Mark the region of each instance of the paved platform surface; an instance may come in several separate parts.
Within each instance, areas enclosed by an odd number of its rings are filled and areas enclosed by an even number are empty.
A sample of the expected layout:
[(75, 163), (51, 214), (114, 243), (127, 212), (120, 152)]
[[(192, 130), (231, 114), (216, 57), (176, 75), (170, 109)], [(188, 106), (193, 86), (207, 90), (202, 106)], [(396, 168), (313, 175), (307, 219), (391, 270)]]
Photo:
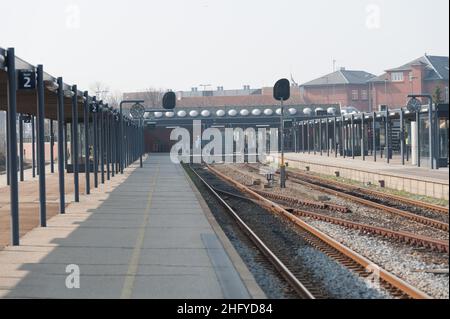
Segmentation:
[[(0, 254), (0, 297), (13, 298), (175, 298), (179, 299), (196, 298), (250, 298), (249, 293), (241, 278), (207, 219), (198, 199), (194, 193), (181, 166), (172, 164), (167, 156), (152, 156), (145, 161), (144, 168), (132, 167), (124, 176), (116, 177), (104, 192), (97, 192), (78, 204), (69, 206), (67, 214), (56, 216), (50, 220), (48, 229), (36, 228), (24, 236), (20, 247), (6, 247)], [(76, 283), (70, 275), (69, 265), (75, 265), (80, 271), (80, 289), (68, 289), (65, 283)]]
[[(39, 175), (33, 178), (31, 168), (24, 172), (24, 181), (19, 183), (19, 214), (20, 236), (22, 236), (40, 224), (39, 217)], [(0, 176), (0, 249), (10, 243), (11, 234), (10, 223), (10, 188), (6, 183), (6, 175)], [(47, 220), (59, 213), (59, 179), (57, 166), (54, 174), (50, 174), (50, 166), (46, 166), (46, 198)], [(74, 185), (73, 174), (69, 174), (65, 173), (65, 184), (66, 206), (74, 202)], [(79, 177), (80, 195), (85, 194), (85, 175), (83, 172)], [(94, 189), (94, 177), (91, 173), (90, 178), (91, 189)], [(99, 191), (103, 190), (105, 186), (100, 183), (99, 187)]]
[(442, 168), (438, 170), (432, 170), (426, 167), (419, 167), (408, 165), (403, 166), (395, 160), (389, 164), (383, 159), (379, 158), (375, 163), (372, 157), (368, 156), (365, 161), (359, 158), (352, 159), (351, 157), (343, 158), (341, 157), (335, 158), (332, 153), (329, 158), (326, 154), (320, 156), (318, 153), (317, 155), (298, 153), (287, 153), (287, 159), (309, 162), (317, 164), (330, 165), (338, 167), (351, 168), (373, 172), (384, 173), (418, 179), (449, 184), (449, 168)]
[(309, 165), (312, 172), (334, 175), (334, 171), (339, 171), (342, 177), (348, 178), (362, 182), (371, 182), (377, 185), (379, 180), (385, 180), (386, 187), (421, 195), (425, 195), (438, 198), (448, 199), (449, 187), (449, 168), (442, 168), (438, 170), (432, 170), (426, 167), (419, 168), (411, 165), (402, 165), (395, 159), (389, 164), (386, 163), (386, 159), (379, 159), (375, 163), (370, 155), (364, 162), (361, 158), (348, 158), (337, 157), (336, 159), (332, 153), (329, 158), (325, 152), (322, 156), (318, 153), (316, 155), (303, 153), (286, 153), (286, 160), (290, 162), (290, 166), (302, 169)]

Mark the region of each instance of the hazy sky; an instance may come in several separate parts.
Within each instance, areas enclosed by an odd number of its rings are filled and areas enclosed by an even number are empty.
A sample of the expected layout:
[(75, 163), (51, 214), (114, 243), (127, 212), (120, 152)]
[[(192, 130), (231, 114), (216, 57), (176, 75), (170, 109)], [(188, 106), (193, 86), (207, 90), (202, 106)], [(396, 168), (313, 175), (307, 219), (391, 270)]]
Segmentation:
[(185, 90), (200, 84), (222, 85), (225, 89), (240, 88), (245, 84), (255, 87), (270, 86), (280, 77), (290, 77), (291, 72), (296, 81), (301, 83), (332, 71), (333, 59), (337, 60), (337, 66), (364, 70), (377, 74), (388, 68), (400, 65), (424, 54), (449, 55), (449, 0), (192, 0), (30, 0), (10, 1), (0, 0), (0, 47), (15, 46), (17, 55), (34, 64), (43, 63), (46, 71), (55, 76), (63, 76), (67, 83), (79, 85), (80, 89), (88, 89), (95, 80), (108, 84), (112, 90), (131, 91), (152, 87)]

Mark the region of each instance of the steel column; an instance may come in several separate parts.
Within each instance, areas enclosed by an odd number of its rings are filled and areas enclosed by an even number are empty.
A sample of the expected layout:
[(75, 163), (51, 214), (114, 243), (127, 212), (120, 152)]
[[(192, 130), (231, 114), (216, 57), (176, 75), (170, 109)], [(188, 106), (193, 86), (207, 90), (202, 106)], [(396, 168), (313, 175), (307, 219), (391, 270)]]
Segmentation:
[(8, 98), (8, 115), (7, 122), (9, 123), (8, 128), (9, 128), (8, 132), (9, 150), (8, 154), (9, 170), (8, 175), (10, 178), (10, 196), (11, 218), (11, 241), (13, 246), (17, 246), (20, 244), (19, 233), (19, 212), (18, 189), (17, 158), (17, 129), (16, 125), (17, 115), (17, 97), (15, 57), (15, 52), (14, 48), (9, 48), (7, 51)]
[(7, 142), (6, 151), (6, 170), (7, 182), (7, 186), (10, 186), (10, 163), (9, 154), (11, 149), (10, 148), (10, 143), (9, 130), (10, 132), (9, 123), (9, 113), (10, 112), (6, 111), (6, 138)]
[(100, 116), (99, 135), (99, 143), (100, 147), (99, 150), (100, 162), (101, 180), (101, 184), (105, 184), (105, 173), (104, 160), (105, 160), (104, 151), (104, 113), (102, 108), (100, 111)]
[(38, 95), (37, 112), (37, 120), (38, 142), (37, 146), (38, 156), (39, 183), (40, 223), (41, 227), (47, 227), (46, 205), (46, 201), (45, 160), (45, 110), (45, 104), (43, 72), (43, 66), (38, 64), (37, 71), (37, 91)]
[(338, 141), (337, 130), (337, 118), (335, 115), (333, 125), (333, 130), (334, 134), (333, 135), (333, 143), (334, 141), (333, 149), (334, 147), (335, 158), (337, 158), (338, 154), (338, 149), (337, 145)]
[(111, 175), (111, 171), (110, 166), (111, 158), (110, 153), (111, 155), (110, 148), (111, 145), (110, 140), (110, 112), (108, 109), (105, 115), (106, 119), (105, 126), (105, 132), (106, 152), (106, 163), (107, 179), (109, 182)]
[(52, 174), (55, 172), (54, 167), (54, 144), (55, 140), (54, 135), (54, 127), (53, 120), (50, 120), (50, 169)]
[(400, 143), (401, 159), (402, 165), (405, 165), (405, 136), (404, 117), (404, 111), (402, 107), (400, 110)]
[(84, 94), (84, 124), (85, 146), (85, 191), (88, 196), (90, 193), (90, 161), (89, 128), (90, 119), (89, 104), (89, 96), (87, 91), (85, 91)]
[(323, 125), (321, 117), (319, 120), (319, 144), (320, 152), (320, 156), (323, 156), (323, 140), (322, 127)]
[(354, 120), (354, 116), (352, 113), (351, 118), (351, 133), (350, 131), (351, 137), (351, 143), (352, 159), (355, 159), (355, 133)]
[(434, 144), (433, 123), (433, 104), (432, 97), (429, 97), (429, 108), (428, 112), (429, 128), (429, 152), (430, 168), (433, 169), (437, 166), (437, 160), (435, 164), (434, 148)]
[(308, 154), (312, 153), (311, 152), (310, 147), (310, 121), (307, 121), (307, 142)]
[(372, 130), (373, 132), (372, 131), (373, 147), (373, 157), (375, 163), (377, 160), (377, 153), (376, 136), (376, 112), (373, 112)]
[(35, 117), (33, 116), (31, 116), (31, 121), (32, 139), (32, 177), (35, 178), (36, 176), (36, 153), (35, 148), (36, 140), (35, 142), (36, 137), (35, 132)]
[(365, 153), (365, 133), (364, 126), (365, 114), (363, 113), (361, 113), (361, 155), (364, 162), (366, 158)]
[(77, 85), (72, 86), (72, 91), (74, 95), (72, 97), (72, 137), (71, 141), (72, 147), (72, 163), (74, 178), (74, 198), (75, 202), (80, 202), (79, 195), (79, 170), (78, 163), (79, 157), (78, 150), (79, 152), (78, 139), (78, 94)]
[(416, 141), (417, 147), (417, 151), (416, 149), (417, 157), (417, 166), (420, 167), (421, 167), (420, 148), (421, 145), (420, 140), (420, 111), (417, 111), (416, 114), (416, 121), (417, 125), (416, 134), (417, 143)]
[(24, 153), (23, 134), (23, 117), (21, 113), (19, 116), (19, 163), (20, 177), (20, 181), (23, 182), (24, 180)]
[(325, 133), (326, 137), (327, 155), (329, 158), (330, 156), (330, 151), (329, 134), (329, 119), (327, 116), (326, 121), (326, 129)]
[(94, 187), (98, 189), (98, 110), (98, 106), (95, 96), (93, 99), (94, 106), (96, 109), (93, 114), (93, 135), (94, 133), (93, 140), (93, 150), (94, 180)]
[(390, 163), (390, 128), (389, 130), (390, 122), (389, 109), (386, 105), (386, 113), (385, 134), (386, 159), (388, 164)]
[(64, 87), (63, 80), (60, 76), (57, 80), (58, 86), (57, 96), (58, 104), (57, 116), (58, 124), (58, 171), (59, 179), (60, 207), (60, 213), (65, 215), (65, 165), (66, 161), (65, 156), (66, 150), (66, 142), (64, 134), (65, 130), (65, 126), (64, 124), (65, 120), (64, 111)]

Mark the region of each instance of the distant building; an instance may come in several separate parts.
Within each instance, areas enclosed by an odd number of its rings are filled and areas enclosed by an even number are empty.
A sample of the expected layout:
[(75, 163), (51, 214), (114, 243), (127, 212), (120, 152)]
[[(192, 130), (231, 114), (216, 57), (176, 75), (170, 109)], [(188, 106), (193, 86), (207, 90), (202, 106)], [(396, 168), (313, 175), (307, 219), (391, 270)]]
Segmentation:
[[(273, 97), (273, 87), (266, 87), (258, 89), (252, 89), (247, 85), (242, 88), (243, 89), (225, 90), (223, 87), (219, 87), (215, 90), (198, 90), (198, 88), (194, 88), (190, 91), (180, 91), (176, 92), (177, 98), (177, 108), (193, 108), (216, 107), (246, 107), (275, 106), (280, 104)], [(291, 92), (291, 98), (285, 102), (285, 105), (300, 105), (305, 104), (299, 93), (299, 89), (297, 86), (293, 86)], [(146, 104), (151, 104), (147, 100), (148, 95), (144, 92), (137, 92), (133, 93), (124, 93), (124, 99), (142, 99), (146, 100)]]
[(442, 102), (448, 103), (449, 99), (449, 58), (442, 56), (432, 56), (426, 55), (401, 66), (387, 70), (386, 73), (374, 78), (369, 81), (370, 87), (372, 94), (373, 105), (377, 106), (382, 105), (387, 105), (394, 108), (403, 107), (406, 105), (409, 94), (429, 94), (433, 95), (438, 87), (440, 88)]
[(339, 104), (343, 107), (353, 107), (361, 111), (369, 111), (370, 109), (369, 88), (368, 81), (376, 76), (370, 73), (363, 71), (346, 70), (345, 68), (341, 68), (340, 70), (311, 81), (300, 85), (300, 95), (305, 104)]

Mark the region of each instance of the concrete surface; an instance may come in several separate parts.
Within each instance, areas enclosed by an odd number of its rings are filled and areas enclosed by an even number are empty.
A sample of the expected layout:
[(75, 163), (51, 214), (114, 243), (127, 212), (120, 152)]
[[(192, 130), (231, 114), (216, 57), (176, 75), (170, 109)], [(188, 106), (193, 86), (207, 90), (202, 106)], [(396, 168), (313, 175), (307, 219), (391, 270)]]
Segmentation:
[[(144, 168), (130, 167), (123, 175), (115, 178), (101, 190), (96, 191), (89, 197), (83, 196), (81, 203), (69, 205), (66, 215), (58, 215), (49, 220), (49, 228), (37, 228), (22, 237), (22, 247), (6, 247), (0, 254), (0, 297), (15, 298), (171, 298), (179, 299), (238, 298), (250, 298), (249, 292), (207, 219), (199, 202), (189, 184), (181, 166), (172, 164), (166, 155), (155, 155), (146, 160)], [(76, 265), (80, 271), (80, 289), (68, 289), (65, 281), (72, 275), (65, 270), (68, 265)]]
[[(387, 164), (385, 159), (380, 159), (374, 163), (370, 155), (365, 162), (358, 158), (344, 158), (340, 157), (336, 158), (331, 154), (329, 158), (325, 152), (323, 156), (319, 154), (288, 153), (285, 158), (290, 167), (296, 168), (304, 170), (308, 165), (312, 172), (331, 175), (335, 175), (335, 171), (339, 171), (341, 177), (346, 178), (365, 183), (370, 182), (377, 185), (380, 180), (384, 180), (386, 187), (415, 194), (428, 196), (448, 200), (449, 196), (449, 168), (444, 168), (435, 171), (425, 167), (420, 168), (409, 165), (404, 166), (400, 164), (396, 163)], [(268, 156), (269, 161), (273, 161), (274, 156)]]

